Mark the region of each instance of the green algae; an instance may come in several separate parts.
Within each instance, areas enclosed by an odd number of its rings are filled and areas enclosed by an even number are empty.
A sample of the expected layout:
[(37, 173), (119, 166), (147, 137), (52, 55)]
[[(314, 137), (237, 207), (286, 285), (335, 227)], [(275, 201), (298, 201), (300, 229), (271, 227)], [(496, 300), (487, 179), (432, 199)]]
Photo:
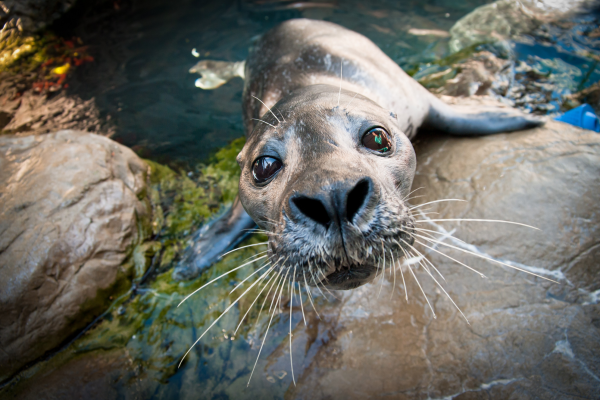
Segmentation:
[[(165, 270), (187, 245), (191, 234), (201, 226), (231, 204), (237, 195), (240, 170), (235, 158), (243, 147), (246, 139), (242, 137), (235, 140), (215, 154), (207, 165), (198, 165), (196, 177), (183, 171), (175, 171), (167, 166), (146, 160), (150, 168), (150, 184), (149, 195), (153, 211), (153, 218), (151, 224), (153, 244), (145, 246), (150, 253), (136, 256), (140, 263), (148, 263), (152, 257), (161, 272)], [(143, 266), (138, 266), (138, 270), (145, 270)]]
[[(45, 59), (43, 49), (44, 47), (39, 37), (35, 36), (24, 36), (16, 29), (9, 29), (4, 31), (0, 43), (0, 72), (11, 72), (15, 71), (24, 72), (30, 72), (43, 63)], [(28, 62), (21, 62), (25, 59), (29, 59)]]
[(478, 43), (467, 47), (457, 52), (433, 61), (419, 65), (418, 67), (412, 67), (410, 75), (422, 85), (428, 89), (436, 89), (444, 86), (448, 80), (455, 78), (462, 70), (461, 64), (471, 59), (474, 54), (486, 49), (486, 43)]

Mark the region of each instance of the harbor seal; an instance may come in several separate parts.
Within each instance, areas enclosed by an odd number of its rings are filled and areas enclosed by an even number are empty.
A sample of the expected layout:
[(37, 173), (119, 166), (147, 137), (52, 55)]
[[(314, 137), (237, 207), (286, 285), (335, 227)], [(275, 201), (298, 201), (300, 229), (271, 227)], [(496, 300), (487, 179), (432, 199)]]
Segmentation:
[[(411, 142), (420, 128), (436, 129), (457, 135), (481, 135), (525, 129), (541, 125), (544, 121), (514, 110), (490, 108), (459, 110), (444, 103), (430, 93), (407, 74), (366, 37), (332, 23), (298, 18), (285, 22), (263, 35), (244, 65), (243, 115), (247, 142), (237, 158), (241, 171), (239, 197), (232, 209), (197, 237), (184, 262), (188, 274), (200, 271), (215, 260), (217, 256), (239, 241), (246, 229), (256, 225), (268, 235), (268, 257), (271, 267), (289, 279), (331, 289), (352, 289), (372, 280), (386, 268), (406, 255), (412, 241), (412, 219), (407, 201), (415, 172), (416, 158)], [(176, 277), (185, 278), (186, 272), (175, 270)]]

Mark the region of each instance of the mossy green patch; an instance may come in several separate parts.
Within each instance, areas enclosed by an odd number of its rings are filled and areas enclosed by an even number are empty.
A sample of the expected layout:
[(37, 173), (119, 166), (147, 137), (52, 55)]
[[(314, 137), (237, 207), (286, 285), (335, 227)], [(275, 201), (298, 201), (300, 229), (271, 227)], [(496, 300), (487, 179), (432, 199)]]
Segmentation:
[[(160, 244), (160, 250), (156, 250), (156, 244), (152, 248), (160, 259), (155, 261), (161, 271), (168, 268), (173, 260), (185, 247), (190, 234), (216, 214), (232, 203), (237, 195), (240, 172), (236, 157), (245, 143), (244, 137), (235, 140), (215, 154), (207, 165), (200, 165), (197, 169), (198, 173), (190, 176), (184, 171), (177, 172), (166, 166), (147, 160), (146, 161), (150, 167), (150, 195), (153, 211), (152, 231), (155, 241)], [(147, 259), (148, 255), (142, 258)]]

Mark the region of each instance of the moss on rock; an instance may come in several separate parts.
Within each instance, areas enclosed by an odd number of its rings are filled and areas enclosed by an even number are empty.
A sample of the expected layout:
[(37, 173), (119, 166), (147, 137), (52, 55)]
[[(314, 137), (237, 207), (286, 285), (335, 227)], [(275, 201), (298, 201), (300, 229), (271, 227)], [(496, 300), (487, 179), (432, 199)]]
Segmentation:
[[(191, 233), (233, 201), (237, 195), (240, 171), (236, 159), (237, 154), (242, 150), (246, 138), (242, 137), (235, 140), (215, 154), (207, 164), (198, 166), (196, 176), (182, 171), (177, 172), (167, 166), (146, 160), (150, 168), (150, 197), (153, 209), (152, 232), (154, 237), (152, 245), (146, 248), (159, 257), (155, 262), (160, 271), (168, 267), (186, 245), (186, 241)], [(138, 255), (138, 261), (147, 260), (149, 255)]]

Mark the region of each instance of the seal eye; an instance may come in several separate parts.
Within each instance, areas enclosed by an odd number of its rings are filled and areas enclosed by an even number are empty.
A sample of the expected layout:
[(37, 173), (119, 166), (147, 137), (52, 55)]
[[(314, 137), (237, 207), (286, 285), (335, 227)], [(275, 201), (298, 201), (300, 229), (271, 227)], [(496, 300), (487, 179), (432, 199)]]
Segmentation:
[(277, 172), (281, 169), (283, 165), (281, 161), (275, 158), (269, 156), (265, 156), (257, 159), (254, 163), (252, 169), (253, 176), (256, 183), (262, 184), (268, 181), (275, 176)]
[(366, 147), (372, 150), (376, 151), (380, 153), (385, 153), (391, 150), (391, 142), (389, 138), (389, 134), (381, 127), (371, 128), (363, 137), (362, 140), (362, 144)]

